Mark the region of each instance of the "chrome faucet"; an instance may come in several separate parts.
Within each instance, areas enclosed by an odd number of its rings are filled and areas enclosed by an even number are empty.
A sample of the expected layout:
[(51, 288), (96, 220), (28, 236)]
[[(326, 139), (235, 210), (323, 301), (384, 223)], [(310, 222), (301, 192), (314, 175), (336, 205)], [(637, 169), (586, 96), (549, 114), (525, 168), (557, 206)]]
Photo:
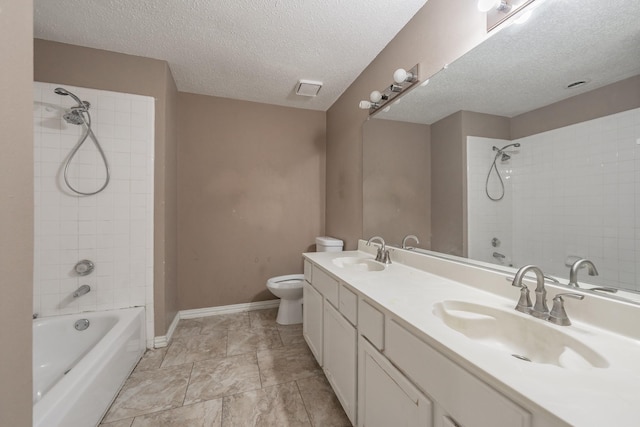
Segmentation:
[(416, 245), (420, 243), (418, 237), (414, 235), (409, 235), (405, 236), (402, 242), (402, 249), (406, 249), (411, 250), (416, 248), (408, 246), (407, 245), (407, 241), (411, 239), (414, 240)]
[(386, 245), (384, 239), (379, 236), (373, 236), (366, 242), (367, 246), (370, 246), (372, 242), (376, 240), (380, 242), (381, 246), (378, 248), (377, 253), (375, 260), (387, 264), (391, 264), (391, 262), (388, 249), (386, 249)]
[(586, 259), (580, 259), (573, 263), (570, 269), (570, 277), (568, 285), (575, 287), (579, 287), (577, 280), (578, 274), (579, 269), (585, 266), (588, 268), (588, 274), (591, 276), (597, 276), (598, 272), (594, 264), (590, 260)]
[(91, 289), (90, 286), (85, 284), (85, 285), (80, 286), (73, 294), (73, 298), (77, 298), (90, 292)]
[[(537, 318), (548, 320), (549, 312), (546, 301), (545, 277), (541, 269), (534, 265), (526, 265), (519, 269), (516, 274), (512, 283), (512, 286), (521, 288), (521, 295), (515, 310), (530, 314)], [(531, 307), (531, 302), (529, 298), (529, 290), (522, 282), (527, 272), (532, 271), (536, 274), (537, 284), (535, 291), (536, 298), (533, 307)]]

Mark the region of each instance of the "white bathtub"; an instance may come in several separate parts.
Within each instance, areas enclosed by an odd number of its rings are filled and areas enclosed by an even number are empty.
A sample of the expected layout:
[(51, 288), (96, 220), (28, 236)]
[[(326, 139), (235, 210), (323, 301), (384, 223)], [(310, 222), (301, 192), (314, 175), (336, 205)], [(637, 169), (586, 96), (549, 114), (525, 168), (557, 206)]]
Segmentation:
[[(76, 314), (37, 319), (33, 321), (33, 427), (85, 427), (97, 425), (117, 394), (120, 388), (145, 351), (144, 307), (118, 310)], [(74, 323), (81, 319), (89, 319), (90, 326), (84, 331), (75, 330)]]

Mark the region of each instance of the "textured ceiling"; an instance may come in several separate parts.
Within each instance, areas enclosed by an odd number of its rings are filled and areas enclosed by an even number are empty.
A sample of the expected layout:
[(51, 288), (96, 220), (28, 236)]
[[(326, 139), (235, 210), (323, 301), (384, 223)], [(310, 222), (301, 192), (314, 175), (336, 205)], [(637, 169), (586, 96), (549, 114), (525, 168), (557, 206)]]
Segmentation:
[[(35, 0), (34, 35), (38, 38), (153, 58), (167, 60), (180, 91), (318, 110), (327, 110), (376, 56), (426, 2), (422, 0), (189, 0), (171, 1), (137, 0)], [(311, 98), (294, 95), (298, 79), (320, 80), (324, 85), (317, 97)]]
[[(480, 112), (508, 117), (512, 117), (640, 73), (640, 0), (610, 3), (599, 0), (547, 0), (538, 7), (526, 23), (505, 28), (434, 76), (426, 87), (418, 87), (402, 98), (400, 104), (392, 106), (390, 111), (376, 116), (381, 118), (430, 124), (460, 110)], [(580, 80), (590, 80), (589, 84), (569, 90), (567, 84)]]

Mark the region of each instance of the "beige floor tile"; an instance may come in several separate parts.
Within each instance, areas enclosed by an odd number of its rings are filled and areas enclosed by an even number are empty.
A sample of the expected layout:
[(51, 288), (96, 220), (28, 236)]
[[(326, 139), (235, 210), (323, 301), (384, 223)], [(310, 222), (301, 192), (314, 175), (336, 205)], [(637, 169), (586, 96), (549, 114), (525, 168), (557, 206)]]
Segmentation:
[(249, 316), (247, 312), (237, 313), (223, 314), (206, 317), (201, 319), (203, 327), (202, 326), (201, 334), (208, 334), (221, 329), (225, 330), (232, 329), (248, 329), (250, 326)]
[(228, 335), (228, 340), (227, 355), (236, 355), (265, 349), (282, 347), (282, 342), (277, 329), (273, 328), (250, 328), (252, 329), (229, 330)]
[(278, 325), (278, 329), (283, 345), (286, 346), (297, 345), (305, 343), (303, 335), (303, 330), (302, 323), (298, 325)]
[(284, 383), (295, 380), (312, 376), (320, 375), (322, 371), (306, 344), (300, 345), (258, 351), (257, 355), (261, 378), (263, 387)]
[(201, 317), (196, 319), (184, 319), (180, 320), (173, 334), (173, 338), (177, 338), (181, 337), (192, 336), (201, 334), (201, 330), (203, 323)]
[(253, 426), (260, 427), (271, 427), (276, 426), (280, 427), (295, 426), (311, 426), (301, 396), (294, 381), (289, 383), (234, 395), (223, 398), (223, 426), (228, 427), (236, 426), (241, 427)]
[(297, 380), (298, 387), (310, 418), (311, 422), (314, 427), (346, 427), (352, 425), (324, 375), (319, 375), (313, 377)]
[(249, 312), (250, 323), (252, 328), (276, 328), (277, 326), (276, 320), (278, 308), (273, 308), (271, 309), (257, 310)]
[(131, 427), (134, 418), (128, 418), (130, 419), (126, 419), (109, 423), (103, 423), (98, 426), (101, 427)]
[(152, 414), (136, 417), (133, 423), (132, 427), (221, 427), (222, 417), (222, 399), (216, 399), (194, 404)]
[(224, 356), (226, 355), (227, 341), (227, 331), (213, 331), (211, 334), (203, 335), (188, 336), (179, 338), (174, 338), (167, 351), (167, 353), (162, 363), (162, 367), (173, 366), (191, 362)]
[(119, 394), (104, 418), (105, 422), (115, 421), (153, 412), (175, 408), (182, 405), (190, 376), (192, 363), (180, 366), (133, 373), (125, 383)]
[(162, 362), (167, 350), (166, 346), (165, 348), (153, 349), (147, 349), (145, 353), (142, 358), (137, 365), (134, 371), (135, 372), (145, 371), (160, 368)]
[(185, 404), (214, 399), (224, 396), (261, 388), (260, 376), (257, 361), (256, 353), (248, 353), (242, 355), (208, 360), (199, 362), (195, 362), (186, 395)]

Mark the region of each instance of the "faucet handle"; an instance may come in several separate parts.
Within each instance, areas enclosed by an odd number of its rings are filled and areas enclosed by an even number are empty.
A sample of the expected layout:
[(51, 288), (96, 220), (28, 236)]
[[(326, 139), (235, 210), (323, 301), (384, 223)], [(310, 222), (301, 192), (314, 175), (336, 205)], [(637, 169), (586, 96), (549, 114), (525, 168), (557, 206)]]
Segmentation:
[(582, 300), (584, 299), (584, 295), (572, 293), (562, 293), (557, 295), (553, 299), (553, 306), (549, 314), (548, 321), (555, 324), (563, 326), (571, 325), (570, 321), (564, 307), (564, 301), (563, 297), (567, 297)]
[(532, 307), (532, 302), (530, 298), (530, 292), (526, 285), (521, 285), (520, 296), (515, 309), (516, 310), (529, 315)]
[(511, 286), (520, 287), (520, 296), (515, 309), (516, 310), (526, 314), (530, 314), (531, 309), (533, 305), (530, 297), (530, 292), (527, 286), (522, 283), (518, 283), (514, 280)]

